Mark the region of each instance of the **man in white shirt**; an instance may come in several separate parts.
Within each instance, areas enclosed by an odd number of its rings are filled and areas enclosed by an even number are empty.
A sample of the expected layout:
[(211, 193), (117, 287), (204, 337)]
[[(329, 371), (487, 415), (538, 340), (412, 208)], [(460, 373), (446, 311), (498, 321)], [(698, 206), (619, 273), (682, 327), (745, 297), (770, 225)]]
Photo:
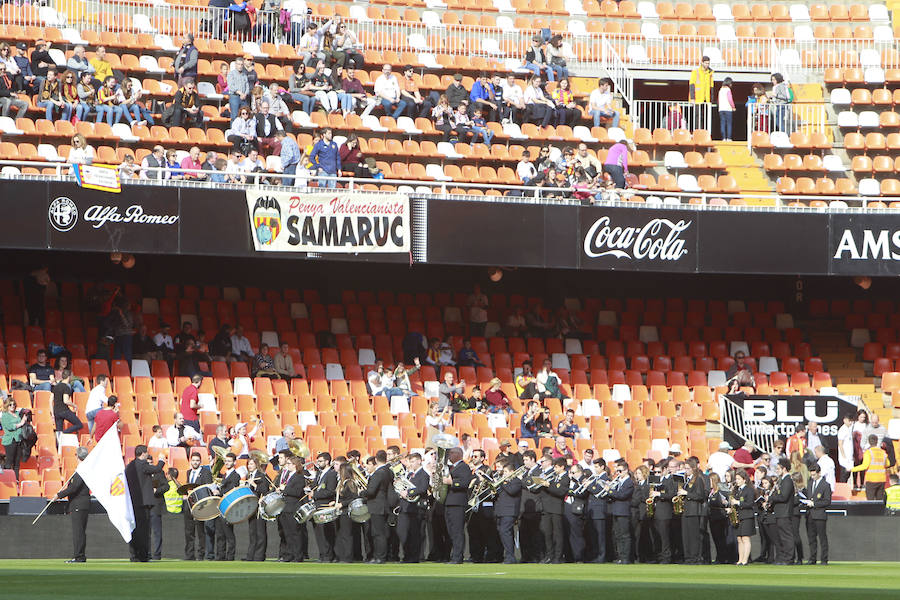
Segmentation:
[(618, 127), (619, 123), (620, 115), (612, 106), (611, 82), (608, 78), (604, 78), (598, 81), (598, 88), (592, 91), (589, 97), (589, 111), (593, 118), (593, 123), (595, 127), (599, 127), (602, 119), (611, 119), (610, 127)]
[(169, 447), (176, 447), (178, 446), (186, 448), (190, 447), (192, 441), (202, 441), (202, 435), (194, 429), (191, 425), (187, 425), (183, 416), (180, 412), (175, 414), (174, 424), (166, 432), (166, 439)]
[(152, 428), (153, 434), (147, 443), (148, 449), (159, 449), (161, 450), (169, 448), (169, 444), (164, 434), (160, 425), (154, 425)]
[(385, 369), (382, 360), (377, 359), (373, 368), (367, 375), (367, 379), (372, 396), (382, 395), (389, 399), (395, 395), (403, 395), (403, 391), (394, 386), (394, 381), (392, 373), (389, 369)]
[(593, 449), (589, 449), (584, 450), (582, 460), (578, 464), (582, 466), (582, 468), (589, 472), (593, 470), (594, 453)]
[(826, 449), (821, 445), (814, 446), (814, 451), (820, 471), (821, 477), (825, 479), (833, 490), (836, 482), (836, 469), (834, 461), (827, 453)]
[(719, 446), (718, 450), (710, 455), (708, 459), (708, 466), (711, 471), (719, 475), (721, 481), (725, 481), (725, 474), (731, 467), (734, 462), (734, 458), (728, 453), (732, 448), (729, 443), (723, 441)]
[(236, 328), (234, 333), (231, 338), (232, 347), (232, 351), (236, 358), (240, 360), (251, 360), (253, 356), (252, 348), (248, 339), (243, 334), (243, 327), (239, 324)]
[(525, 110), (524, 93), (521, 87), (516, 82), (514, 74), (510, 73), (502, 84), (503, 91), (503, 95), (502, 99), (504, 104), (507, 105), (510, 117), (513, 122), (521, 123), (523, 114)]
[(406, 101), (402, 100), (399, 83), (397, 79), (392, 73), (392, 68), (390, 64), (385, 64), (382, 69), (382, 74), (376, 80), (374, 84), (374, 91), (376, 102), (382, 106), (386, 115), (390, 115), (395, 119), (402, 115), (407, 105)]
[(537, 171), (532, 161), (531, 152), (528, 150), (524, 150), (521, 161), (517, 164), (516, 173), (524, 185), (528, 185), (537, 175)]
[(818, 433), (818, 423), (814, 421), (810, 421), (807, 426), (807, 443), (806, 447), (809, 449), (815, 449), (816, 447), (824, 445)]
[(175, 355), (173, 338), (170, 334), (170, 324), (163, 322), (160, 326), (160, 330), (153, 338), (153, 342), (162, 356), (164, 360), (170, 361), (173, 360)]
[(90, 433), (93, 433), (94, 427), (94, 418), (96, 414), (106, 406), (107, 400), (107, 394), (106, 392), (109, 382), (107, 375), (103, 374), (99, 374), (95, 379), (96, 383), (95, 387), (91, 389), (85, 408)]
[(320, 52), (320, 44), (321, 40), (318, 31), (318, 25), (314, 22), (309, 23), (307, 31), (302, 35), (297, 43), (297, 52), (303, 62), (308, 66), (313, 66), (319, 58), (324, 58), (324, 54)]

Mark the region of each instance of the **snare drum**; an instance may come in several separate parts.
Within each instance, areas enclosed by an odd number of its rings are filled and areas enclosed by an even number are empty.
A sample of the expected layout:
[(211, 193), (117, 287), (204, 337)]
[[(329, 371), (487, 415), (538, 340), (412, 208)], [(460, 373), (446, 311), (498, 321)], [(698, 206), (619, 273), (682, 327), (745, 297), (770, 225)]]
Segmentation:
[(220, 495), (219, 487), (215, 484), (206, 484), (193, 489), (188, 496), (188, 503), (192, 517), (197, 520), (202, 521), (208, 521), (214, 519), (219, 516), (219, 505), (222, 499)]
[(219, 510), (224, 519), (232, 525), (241, 523), (249, 519), (256, 511), (258, 506), (256, 496), (250, 488), (245, 486), (241, 486), (231, 490), (223, 496), (219, 505)]
[(348, 510), (350, 519), (357, 523), (362, 523), (368, 521), (370, 518), (370, 513), (366, 503), (362, 498), (356, 498), (350, 502)]
[(285, 503), (284, 496), (279, 492), (271, 492), (260, 499), (259, 503), (258, 516), (263, 519), (269, 521), (274, 521), (279, 514), (284, 511)]
[(301, 524), (305, 524), (312, 516), (316, 510), (314, 502), (307, 500), (298, 509), (295, 514), (295, 520)]
[(342, 511), (340, 509), (333, 507), (324, 507), (326, 508), (321, 508), (313, 512), (312, 517), (313, 522), (317, 524), (324, 524), (332, 522), (336, 520), (340, 517)]

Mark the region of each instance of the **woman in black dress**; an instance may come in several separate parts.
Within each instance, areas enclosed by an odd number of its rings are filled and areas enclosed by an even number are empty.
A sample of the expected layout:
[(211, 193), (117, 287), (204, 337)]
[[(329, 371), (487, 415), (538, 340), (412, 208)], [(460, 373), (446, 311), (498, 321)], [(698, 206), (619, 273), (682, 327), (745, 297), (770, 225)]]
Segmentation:
[(345, 463), (340, 466), (339, 472), (338, 495), (338, 505), (342, 510), (341, 514), (337, 521), (337, 531), (335, 543), (335, 555), (340, 562), (353, 562), (353, 530), (356, 523), (350, 519), (348, 508), (352, 501), (360, 497), (358, 488), (354, 479), (351, 464)]
[(748, 565), (751, 549), (751, 538), (755, 533), (755, 506), (756, 492), (745, 469), (739, 469), (735, 471), (735, 491), (731, 500), (732, 506), (737, 509), (739, 520), (736, 533), (738, 548), (738, 565)]

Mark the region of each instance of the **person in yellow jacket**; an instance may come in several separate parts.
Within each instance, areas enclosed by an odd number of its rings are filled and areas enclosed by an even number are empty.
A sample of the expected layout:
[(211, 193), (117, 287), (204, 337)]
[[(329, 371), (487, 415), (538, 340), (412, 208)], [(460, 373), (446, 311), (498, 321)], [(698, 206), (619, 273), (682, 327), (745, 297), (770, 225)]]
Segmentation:
[(89, 63), (94, 69), (94, 78), (101, 83), (106, 81), (108, 77), (114, 77), (114, 75), (111, 63), (106, 58), (107, 53), (105, 46), (99, 46), (96, 51), (95, 57), (90, 59)]
[(890, 480), (891, 486), (885, 490), (886, 500), (886, 508), (889, 514), (900, 515), (900, 480), (897, 475), (890, 475)]
[(701, 64), (691, 72), (689, 83), (689, 101), (695, 103), (707, 103), (711, 102), (713, 86), (714, 71), (710, 68), (710, 58), (703, 55)]
[(887, 480), (887, 453), (878, 446), (878, 440), (877, 436), (873, 434), (868, 437), (869, 447), (865, 452), (863, 456), (863, 463), (852, 468), (851, 472), (865, 471), (865, 488), (867, 500), (885, 500), (885, 488)]

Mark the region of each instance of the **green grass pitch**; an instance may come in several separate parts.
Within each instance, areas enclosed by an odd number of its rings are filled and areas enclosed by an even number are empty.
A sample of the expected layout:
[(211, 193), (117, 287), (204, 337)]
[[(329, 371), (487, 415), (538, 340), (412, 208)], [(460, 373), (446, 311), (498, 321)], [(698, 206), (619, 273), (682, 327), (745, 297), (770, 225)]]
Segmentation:
[(896, 577), (900, 563), (833, 563), (828, 566), (777, 567), (765, 565), (737, 566), (627, 565), (447, 565), (435, 564), (403, 565), (243, 563), (164, 561), (137, 565), (124, 560), (90, 560), (85, 564), (68, 565), (59, 560), (4, 560), (0, 562), (1, 598), (39, 600), (183, 598), (252, 599), (334, 598), (363, 599), (448, 598), (485, 600), (496, 598), (590, 599), (599, 597), (620, 598), (654, 598), (660, 600), (711, 598), (726, 600), (777, 598), (793, 593), (795, 598), (899, 598), (900, 588)]

